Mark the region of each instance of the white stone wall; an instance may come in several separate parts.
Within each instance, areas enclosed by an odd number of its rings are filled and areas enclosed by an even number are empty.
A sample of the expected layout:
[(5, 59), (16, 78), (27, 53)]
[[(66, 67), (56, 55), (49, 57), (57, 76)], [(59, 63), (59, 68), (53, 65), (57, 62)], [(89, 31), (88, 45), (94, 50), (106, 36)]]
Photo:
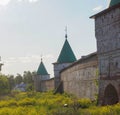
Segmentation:
[(104, 56), (102, 55), (99, 56), (99, 60), (100, 64), (99, 62), (100, 68), (100, 74), (103, 76), (101, 77), (106, 77), (110, 76), (108, 77), (112, 76), (110, 77), (114, 76), (118, 75), (116, 76), (120, 75), (120, 51), (118, 50), (119, 51), (110, 52), (112, 53), (108, 53), (105, 55), (104, 53)]
[(40, 91), (41, 89), (40, 90), (41, 85), (40, 82), (41, 80), (39, 76), (38, 78), (37, 74), (35, 77), (34, 75), (34, 83), (35, 91)]
[(59, 77), (60, 75), (60, 71), (69, 66), (71, 63), (57, 63), (55, 64), (54, 65), (54, 75), (55, 77)]
[(60, 71), (69, 66), (71, 63), (55, 63), (54, 65), (54, 69), (55, 83), (55, 90), (59, 85), (61, 80), (60, 79)]
[(50, 79), (50, 75), (36, 75), (34, 78), (34, 83), (35, 89), (36, 91), (40, 91), (44, 90), (42, 86), (42, 81), (49, 80)]
[(98, 53), (100, 54), (101, 53), (109, 52), (117, 49), (120, 48), (120, 43), (119, 45), (120, 41), (120, 9), (118, 8), (116, 9), (115, 9), (95, 19), (95, 32), (97, 40)]
[(102, 77), (115, 76), (120, 74), (120, 8), (116, 8), (108, 12), (103, 14), (103, 15), (96, 17), (95, 22), (95, 31), (97, 42), (97, 46), (99, 62), (99, 66), (100, 74)]
[(64, 91), (75, 95), (81, 98), (89, 98), (93, 100), (95, 99), (95, 95), (98, 94), (98, 88), (96, 82), (98, 79), (96, 75), (97, 71), (97, 60), (93, 61), (92, 61), (84, 63), (83, 64), (79, 63), (77, 65), (73, 65), (75, 66), (69, 68), (61, 73), (61, 79), (63, 82)]
[(39, 76), (41, 80), (49, 80), (50, 79), (50, 75), (41, 75)]
[(54, 89), (54, 78), (51, 79), (42, 81), (41, 84), (41, 88), (43, 92), (45, 91), (49, 91)]

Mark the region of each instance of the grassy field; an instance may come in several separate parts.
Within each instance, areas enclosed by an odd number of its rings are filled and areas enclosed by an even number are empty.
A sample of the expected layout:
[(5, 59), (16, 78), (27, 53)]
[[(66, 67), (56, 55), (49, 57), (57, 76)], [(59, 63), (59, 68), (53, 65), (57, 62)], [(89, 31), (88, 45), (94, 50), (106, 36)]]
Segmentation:
[(23, 93), (15, 93), (15, 92), (8, 96), (1, 97), (0, 102), (0, 115), (120, 115), (120, 104), (118, 104), (111, 106), (98, 107), (96, 106), (96, 102), (92, 102), (88, 99), (79, 99), (73, 96), (74, 95), (69, 95), (65, 93), (61, 95), (62, 94), (56, 94), (55, 96), (52, 92), (42, 93), (31, 92)]

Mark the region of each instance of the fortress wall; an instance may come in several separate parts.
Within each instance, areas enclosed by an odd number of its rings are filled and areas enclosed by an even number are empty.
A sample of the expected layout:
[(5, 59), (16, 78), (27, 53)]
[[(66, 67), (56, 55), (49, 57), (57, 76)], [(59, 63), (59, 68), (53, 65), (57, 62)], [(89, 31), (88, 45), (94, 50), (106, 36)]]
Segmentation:
[(49, 91), (54, 89), (54, 78), (52, 78), (48, 80), (41, 81), (41, 87), (42, 91)]
[(97, 72), (98, 64), (97, 59), (97, 55), (91, 57), (89, 57), (85, 59), (80, 60), (75, 64), (74, 65), (74, 66), (69, 67), (63, 71), (61, 73), (61, 79), (63, 82), (64, 91), (68, 93), (70, 93), (76, 95), (77, 97), (84, 98), (89, 98), (93, 100), (95, 99), (95, 95), (98, 94), (98, 87), (96, 83), (98, 83), (95, 81), (98, 81), (98, 78), (96, 74)]

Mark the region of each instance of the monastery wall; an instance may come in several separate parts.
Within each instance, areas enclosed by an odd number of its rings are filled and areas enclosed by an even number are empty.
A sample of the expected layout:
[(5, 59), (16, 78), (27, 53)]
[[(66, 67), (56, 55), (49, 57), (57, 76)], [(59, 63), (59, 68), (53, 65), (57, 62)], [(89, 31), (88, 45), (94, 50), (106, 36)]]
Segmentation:
[(89, 98), (93, 100), (95, 99), (95, 95), (98, 94), (98, 88), (97, 84), (98, 80), (97, 74), (96, 76), (98, 66), (97, 63), (97, 55), (94, 55), (94, 56), (86, 58), (87, 59), (82, 59), (77, 62), (71, 66), (61, 72), (61, 79), (63, 82), (64, 91), (68, 93), (70, 93), (76, 95), (77, 97), (84, 98)]
[(49, 91), (54, 89), (54, 78), (52, 78), (48, 80), (41, 81), (41, 88), (43, 92), (45, 91)]

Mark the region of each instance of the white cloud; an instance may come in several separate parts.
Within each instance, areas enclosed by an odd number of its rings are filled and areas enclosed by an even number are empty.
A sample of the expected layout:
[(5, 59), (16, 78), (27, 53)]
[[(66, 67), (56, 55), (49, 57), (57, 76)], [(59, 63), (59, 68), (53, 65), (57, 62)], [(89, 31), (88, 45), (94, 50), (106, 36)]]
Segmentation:
[[(4, 63), (9, 65), (15, 63), (29, 63), (38, 62), (36, 63), (40, 62), (41, 58), (41, 56), (39, 55), (31, 55), (33, 56), (29, 56), (15, 57), (9, 57), (8, 59), (4, 60)], [(47, 60), (52, 59), (55, 57), (51, 54), (47, 54), (47, 55), (42, 56), (44, 60)]]
[[(15, 75), (17, 73), (21, 73), (22, 75), (23, 71), (28, 70), (32, 71), (37, 69), (39, 64), (41, 60), (41, 56), (39, 55), (31, 55), (29, 56), (12, 57), (10, 57), (3, 59), (5, 58), (1, 59), (5, 61), (3, 61), (4, 65), (2, 68), (2, 72), (6, 74), (11, 74)], [(43, 58), (43, 62), (46, 63), (52, 60), (54, 60), (54, 56), (51, 54), (47, 54), (42, 56)], [(52, 74), (53, 70), (51, 69), (51, 65), (52, 61), (51, 63), (47, 64), (47, 66), (45, 67), (50, 68)]]
[(0, 0), (0, 4), (1, 6), (5, 6), (8, 5), (11, 0)]
[(31, 3), (33, 3), (39, 1), (37, 0), (27, 0)]
[(25, 2), (34, 3), (39, 1), (37, 0), (17, 0), (20, 2)]
[[(6, 6), (12, 1), (14, 0), (0, 0), (0, 6)], [(26, 2), (33, 3), (38, 2), (38, 0), (17, 0), (15, 1), (22, 2)]]
[(51, 54), (49, 54), (44, 56), (43, 57), (43, 58), (48, 59), (50, 59), (51, 57), (51, 59), (55, 57)]
[(92, 10), (95, 11), (99, 11), (103, 9), (103, 6), (101, 5), (96, 7)]

